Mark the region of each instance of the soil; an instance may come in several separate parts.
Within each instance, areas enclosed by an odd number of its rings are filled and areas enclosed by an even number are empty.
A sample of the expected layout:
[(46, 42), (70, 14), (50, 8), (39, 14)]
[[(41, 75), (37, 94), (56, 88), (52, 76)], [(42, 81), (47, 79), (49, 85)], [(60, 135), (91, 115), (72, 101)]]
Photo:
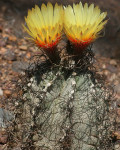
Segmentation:
[[(27, 14), (28, 9), (33, 7), (36, 4), (41, 5), (42, 2), (46, 3), (48, 0), (42, 0), (39, 2), (36, 0), (25, 1), (23, 0), (1, 0), (0, 3), (0, 98), (1, 102), (0, 104), (0, 108), (5, 108), (9, 109), (9, 107), (14, 107), (7, 102), (10, 100), (11, 95), (15, 97), (17, 96), (16, 87), (16, 82), (18, 82), (19, 78), (18, 76), (24, 74), (24, 70), (28, 67), (30, 59), (34, 55), (38, 53), (35, 47), (25, 38), (26, 34), (23, 30), (22, 25), (25, 23), (24, 18)], [(116, 100), (118, 117), (117, 122), (120, 125), (120, 118), (119, 120), (120, 112), (120, 56), (120, 0), (84, 0), (89, 3), (94, 2), (96, 6), (98, 4), (103, 11), (108, 11), (108, 23), (105, 29), (105, 35), (96, 41), (93, 45), (93, 49), (95, 53), (97, 62), (98, 62), (97, 68), (100, 74), (105, 76), (108, 83), (113, 86), (116, 94), (115, 96)], [(0, 149), (5, 149), (7, 144), (7, 140), (2, 138), (1, 135), (0, 141)], [(79, 0), (71, 0), (65, 1), (57, 0), (58, 3), (62, 3), (64, 5), (73, 4), (71, 3), (76, 2)], [(117, 141), (117, 146), (119, 146), (120, 140), (120, 134), (119, 129), (115, 134)], [(49, 0), (53, 3), (57, 2), (54, 0)], [(0, 135), (4, 134), (3, 131), (0, 131)]]

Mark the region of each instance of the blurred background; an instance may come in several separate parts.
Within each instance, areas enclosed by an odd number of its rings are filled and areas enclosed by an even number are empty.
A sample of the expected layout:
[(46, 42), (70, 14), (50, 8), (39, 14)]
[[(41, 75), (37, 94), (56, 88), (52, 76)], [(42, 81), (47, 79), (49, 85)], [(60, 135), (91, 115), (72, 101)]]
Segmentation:
[[(47, 0), (0, 0), (0, 98), (1, 102), (0, 104), (0, 108), (5, 108), (6, 106), (12, 110), (14, 110), (14, 106), (12, 104), (11, 100), (11, 96), (16, 98), (18, 94), (16, 91), (16, 84), (19, 78), (18, 75), (24, 74), (24, 70), (28, 67), (30, 58), (34, 55), (38, 53), (38, 52), (35, 48), (28, 40), (24, 38), (27, 34), (23, 31), (22, 24), (25, 24), (24, 18), (27, 14), (27, 11), (33, 7), (37, 4), (40, 6), (43, 2), (47, 4)], [(98, 63), (96, 67), (99, 74), (104, 75), (107, 82), (113, 87), (116, 94), (117, 110), (118, 115), (120, 116), (120, 64), (120, 0), (81, 0), (83, 3), (88, 2), (89, 4), (93, 3), (99, 6), (102, 11), (108, 11), (108, 22), (105, 28), (104, 36), (95, 41), (93, 45), (93, 49), (95, 53), (96, 59)], [(50, 0), (54, 5), (56, 2), (60, 4), (67, 5), (79, 2), (79, 0)], [(2, 133), (0, 130), (0, 146), (7, 143), (7, 136), (2, 137)], [(120, 142), (120, 133), (119, 131), (115, 133), (119, 144)], [(120, 118), (117, 120), (118, 122), (120, 128)]]

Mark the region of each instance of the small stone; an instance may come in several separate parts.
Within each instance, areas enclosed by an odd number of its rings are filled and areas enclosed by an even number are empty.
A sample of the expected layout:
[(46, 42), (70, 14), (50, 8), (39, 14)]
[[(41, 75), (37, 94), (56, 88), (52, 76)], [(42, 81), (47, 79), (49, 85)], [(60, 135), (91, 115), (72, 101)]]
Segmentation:
[(8, 39), (9, 37), (9, 35), (4, 33), (2, 34), (3, 38), (7, 39), (6, 38)]
[(27, 46), (23, 45), (22, 45), (18, 47), (22, 50), (27, 50)]
[(5, 46), (9, 49), (12, 49), (14, 47), (11, 45), (7, 45)]
[(9, 36), (9, 40), (11, 41), (15, 41), (14, 42), (18, 39), (14, 36)]
[(6, 28), (4, 29), (5, 33), (10, 34), (11, 34), (11, 29), (10, 28)]
[(11, 90), (4, 90), (4, 94), (6, 97), (10, 97), (12, 93)]
[(106, 67), (106, 65), (104, 63), (102, 67), (104, 70)]
[(0, 54), (3, 54), (7, 51), (6, 48), (2, 47), (0, 50)]
[(16, 56), (15, 53), (10, 50), (7, 50), (3, 56), (3, 58), (7, 60), (12, 61), (16, 60)]
[(3, 96), (3, 91), (0, 87), (0, 96)]
[(1, 128), (0, 130), (0, 143), (5, 144), (7, 143), (8, 136), (6, 131), (1, 131)]
[(111, 61), (110, 59), (110, 63), (111, 65), (115, 65), (116, 67), (117, 63), (113, 58)]
[(106, 69), (104, 72), (104, 76), (105, 74), (107, 76), (109, 73), (108, 69), (107, 71)]
[(31, 58), (31, 53), (27, 53), (26, 56), (26, 58), (29, 58), (27, 59)]

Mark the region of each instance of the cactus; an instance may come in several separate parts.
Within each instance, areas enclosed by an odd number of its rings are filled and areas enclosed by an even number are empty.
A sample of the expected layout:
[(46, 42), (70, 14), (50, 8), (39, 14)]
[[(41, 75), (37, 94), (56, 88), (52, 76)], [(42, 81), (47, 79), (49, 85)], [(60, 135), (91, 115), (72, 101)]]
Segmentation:
[[(23, 141), (23, 148), (30, 150), (30, 149), (41, 150), (110, 150), (110, 130), (111, 126), (110, 119), (110, 105), (111, 95), (97, 77), (95, 71), (92, 66), (93, 60), (93, 54), (91, 50), (87, 48), (95, 39), (99, 37), (102, 29), (107, 22), (105, 19), (107, 12), (101, 13), (99, 8), (92, 4), (88, 7), (87, 3), (83, 6), (81, 2), (78, 4), (73, 4), (73, 8), (70, 6), (66, 7), (58, 6), (58, 3), (54, 6), (49, 2), (46, 7), (43, 3), (40, 10), (38, 6), (33, 9), (28, 11), (28, 15), (25, 20), (28, 26), (24, 28), (28, 33), (33, 41), (43, 50), (43, 54), (40, 56), (46, 56), (45, 61), (38, 60), (36, 64), (32, 65), (33, 69), (29, 68), (24, 78), (28, 80), (22, 87), (23, 94), (21, 100), (19, 100), (16, 110), (17, 114), (16, 119), (16, 123), (22, 125), (18, 131), (20, 136)], [(69, 41), (63, 48), (57, 47), (57, 46), (61, 39), (63, 30)], [(17, 124), (16, 129), (18, 129)]]
[[(90, 70), (84, 66), (69, 68), (71, 67), (65, 68), (61, 65), (56, 66), (50, 65), (46, 61), (37, 66), (34, 70), (32, 74), (30, 70), (30, 76), (27, 82), (27, 87), (25, 84), (23, 89), (24, 91), (22, 105), (23, 107), (21, 112), (23, 124), (23, 131), (22, 136), (24, 145), (30, 140), (31, 145), (35, 148), (39, 150), (87, 150), (106, 150), (106, 148), (109, 144), (110, 132), (109, 105), (110, 95), (105, 90), (103, 85), (98, 80), (95, 76), (94, 72)], [(81, 60), (86, 62), (85, 55)], [(88, 64), (90, 63), (88, 59)]]

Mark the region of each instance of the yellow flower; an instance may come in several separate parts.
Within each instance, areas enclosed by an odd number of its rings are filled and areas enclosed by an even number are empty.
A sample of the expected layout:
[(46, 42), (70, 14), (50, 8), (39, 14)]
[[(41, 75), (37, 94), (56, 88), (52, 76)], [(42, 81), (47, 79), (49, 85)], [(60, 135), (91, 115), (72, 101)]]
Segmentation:
[(89, 7), (87, 3), (83, 6), (81, 2), (78, 4), (73, 4), (73, 9), (69, 4), (69, 6), (64, 8), (64, 29), (67, 36), (70, 41), (76, 45), (82, 48), (84, 48), (87, 46), (97, 38), (99, 37), (100, 32), (103, 28), (107, 21), (104, 21), (105, 16), (106, 18), (107, 13), (105, 12), (101, 13), (99, 8), (98, 7), (94, 7), (94, 4), (91, 4)]
[(44, 4), (42, 4), (41, 9), (36, 5), (34, 9), (33, 7), (32, 10), (28, 10), (28, 15), (25, 19), (27, 26), (26, 28), (24, 25), (24, 28), (32, 38), (29, 39), (31, 39), (39, 46), (43, 48), (53, 48), (58, 42), (60, 40), (62, 28), (63, 28), (63, 23), (62, 19), (63, 15), (63, 10), (62, 6), (60, 6), (56, 3), (54, 7), (53, 6), (51, 3), (48, 3), (47, 6)]

